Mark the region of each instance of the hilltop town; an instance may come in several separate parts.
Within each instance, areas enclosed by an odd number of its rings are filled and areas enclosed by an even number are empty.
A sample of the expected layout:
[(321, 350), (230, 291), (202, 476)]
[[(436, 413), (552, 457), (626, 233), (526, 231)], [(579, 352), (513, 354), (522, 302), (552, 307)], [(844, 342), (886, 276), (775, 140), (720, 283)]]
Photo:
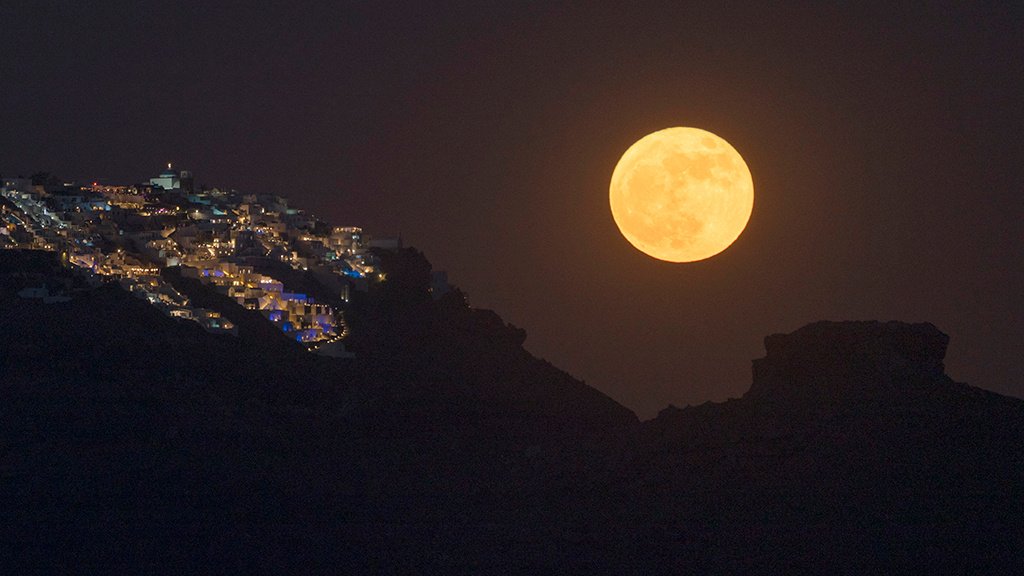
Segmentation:
[[(273, 274), (290, 269), (309, 272), (342, 303), (348, 302), (353, 290), (367, 290), (370, 284), (385, 280), (372, 249), (398, 249), (402, 242), (397, 238), (372, 238), (355, 226), (333, 227), (278, 195), (242, 193), (234, 190), (196, 188), (191, 172), (175, 170), (169, 163), (164, 171), (142, 184), (124, 185), (67, 183), (41, 172), (29, 178), (3, 178), (0, 190), (0, 249), (33, 249), (59, 253), (62, 264), (93, 286), (114, 282), (172, 317), (196, 322), (212, 333), (237, 334), (237, 327), (214, 310), (197, 307), (161, 273), (175, 268), (181, 277), (195, 278), (248, 309), (256, 310), (283, 332), (312, 351), (331, 356), (349, 356), (342, 342), (349, 333), (343, 310), (291, 289)], [(43, 285), (22, 290), (18, 296), (52, 302), (66, 301), (73, 295), (64, 287)], [(442, 275), (438, 293), (447, 286)]]

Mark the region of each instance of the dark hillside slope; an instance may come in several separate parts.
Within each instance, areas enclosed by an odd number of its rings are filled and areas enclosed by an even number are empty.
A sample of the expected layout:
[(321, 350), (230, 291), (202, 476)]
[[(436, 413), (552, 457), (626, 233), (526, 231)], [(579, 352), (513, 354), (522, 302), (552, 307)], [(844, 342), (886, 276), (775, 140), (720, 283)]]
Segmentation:
[[(71, 281), (52, 255), (6, 253), (0, 277), (0, 431), (0, 504), (12, 529), (0, 534), (0, 556), (17, 560), (19, 568), (199, 567), (209, 563), (242, 569), (258, 559), (285, 565), (297, 556), (368, 563), (367, 544), (339, 534), (382, 539), (389, 525), (436, 523), (506, 509), (500, 485), (505, 463), (535, 444), (636, 424), (631, 412), (521, 349), (522, 338), (497, 340), (496, 334), (515, 332), (494, 315), (420, 299), (396, 300), (387, 292), (375, 293), (354, 316), (381, 314), (380, 342), (389, 352), (375, 353), (365, 345), (356, 361), (326, 359), (306, 352), (267, 331), (258, 314), (244, 309), (200, 285), (189, 285), (193, 299), (224, 309), (239, 323), (239, 337), (209, 335), (192, 322), (171, 319), (114, 286), (76, 292), (71, 302), (47, 304), (13, 295), (24, 283)], [(429, 315), (429, 331), (413, 333), (401, 319), (416, 313)], [(397, 268), (392, 276), (400, 287), (403, 274)], [(481, 314), (490, 324), (465, 320)]]
[(742, 399), (681, 409), (668, 408), (619, 445), (615, 463), (603, 476), (610, 494), (629, 494), (622, 514), (648, 527), (629, 553), (664, 558), (672, 569), (714, 568), (750, 572), (875, 573), (894, 570), (966, 573), (1019, 573), (1024, 564), (1024, 402), (951, 381), (944, 373), (942, 363), (948, 338), (930, 324), (859, 322), (818, 322), (787, 335), (766, 338), (767, 357), (755, 361), (752, 389)]
[[(192, 322), (172, 320), (114, 286), (90, 290), (62, 269), (52, 254), (0, 252), (0, 511), (0, 562), (7, 573), (186, 573), (190, 572), (526, 574), (1021, 573), (1024, 544), (1024, 402), (951, 381), (941, 366), (948, 339), (932, 325), (870, 322), (812, 324), (791, 334), (769, 336), (748, 395), (725, 403), (668, 409), (643, 424), (615, 402), (521, 349), (525, 334), (491, 312), (469, 308), (457, 290), (435, 302), (426, 290), (430, 264), (415, 250), (381, 255), (389, 280), (348, 303), (355, 361), (320, 358), (277, 336), (259, 317), (198, 283), (181, 283), (195, 301), (220, 309), (240, 326), (239, 337), (209, 335)], [(20, 287), (42, 283), (72, 291), (71, 302), (47, 304), (14, 296)]]

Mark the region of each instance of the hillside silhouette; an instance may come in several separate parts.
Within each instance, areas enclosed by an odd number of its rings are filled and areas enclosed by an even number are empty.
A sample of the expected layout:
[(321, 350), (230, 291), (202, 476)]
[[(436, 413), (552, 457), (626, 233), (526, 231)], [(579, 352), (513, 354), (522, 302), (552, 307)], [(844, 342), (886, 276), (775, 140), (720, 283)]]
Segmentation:
[[(0, 251), (0, 509), (6, 511), (0, 553), (11, 573), (186, 573), (190, 572), (511, 574), (868, 573), (883, 571), (1012, 573), (1024, 567), (1024, 402), (951, 381), (941, 365), (949, 339), (930, 323), (822, 322), (766, 339), (766, 357), (754, 361), (752, 388), (740, 400), (668, 409), (645, 423), (611, 399), (522, 349), (526, 334), (488, 310), (471, 309), (457, 288), (437, 301), (429, 295), (430, 265), (421, 253), (408, 249), (380, 255), (388, 280), (343, 304), (356, 359), (332, 359), (308, 353), (251, 311), (172, 270), (166, 276), (198, 305), (218, 310), (239, 327), (238, 337), (208, 334), (194, 323), (169, 318), (115, 286), (88, 288), (47, 253)], [(72, 300), (49, 304), (17, 297), (18, 289), (43, 283), (70, 293)], [(311, 274), (290, 279), (312, 294), (320, 290)]]

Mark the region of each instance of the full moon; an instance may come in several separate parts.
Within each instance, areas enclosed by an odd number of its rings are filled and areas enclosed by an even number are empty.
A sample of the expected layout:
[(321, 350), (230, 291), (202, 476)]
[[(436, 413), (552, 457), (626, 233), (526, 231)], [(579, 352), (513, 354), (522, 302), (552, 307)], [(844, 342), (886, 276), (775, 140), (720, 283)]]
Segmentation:
[(691, 262), (706, 259), (725, 250), (739, 237), (748, 222), (753, 206), (753, 183), (749, 169), (739, 153), (725, 140), (711, 132), (689, 127), (671, 127), (646, 135), (627, 149), (614, 169), (610, 185), (610, 206), (613, 217), (622, 234), (634, 247), (652, 257), (671, 262)]

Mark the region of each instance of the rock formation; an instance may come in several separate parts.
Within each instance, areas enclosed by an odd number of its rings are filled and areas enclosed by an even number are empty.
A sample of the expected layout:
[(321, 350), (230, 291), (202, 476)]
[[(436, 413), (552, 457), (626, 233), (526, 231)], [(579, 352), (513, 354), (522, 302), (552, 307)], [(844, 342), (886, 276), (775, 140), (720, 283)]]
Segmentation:
[(665, 410), (653, 421), (638, 422), (632, 412), (521, 348), (525, 334), (493, 313), (469, 308), (456, 291), (436, 302), (426, 295), (425, 258), (412, 251), (397, 254), (386, 290), (353, 301), (356, 360), (327, 359), (279, 344), (276, 330), (260, 331), (258, 314), (192, 288), (241, 327), (238, 338), (208, 334), (193, 324), (170, 319), (115, 287), (83, 288), (72, 301), (50, 306), (13, 296), (27, 283), (67, 281), (55, 258), (0, 253), (0, 510), (0, 565), (12, 573), (67, 572), (70, 566), (92, 573), (198, 572), (519, 574), (856, 573), (1024, 573), (1024, 402), (954, 382), (942, 372), (948, 338), (931, 324), (821, 322), (766, 339), (766, 357), (754, 361), (752, 388), (742, 399)]
[(773, 334), (765, 338), (766, 357), (753, 361), (753, 382), (744, 399), (782, 403), (831, 402), (876, 399), (922, 387), (948, 384), (943, 363), (949, 338), (930, 323), (910, 324), (898, 322), (834, 322), (822, 321), (805, 326), (789, 334)]

